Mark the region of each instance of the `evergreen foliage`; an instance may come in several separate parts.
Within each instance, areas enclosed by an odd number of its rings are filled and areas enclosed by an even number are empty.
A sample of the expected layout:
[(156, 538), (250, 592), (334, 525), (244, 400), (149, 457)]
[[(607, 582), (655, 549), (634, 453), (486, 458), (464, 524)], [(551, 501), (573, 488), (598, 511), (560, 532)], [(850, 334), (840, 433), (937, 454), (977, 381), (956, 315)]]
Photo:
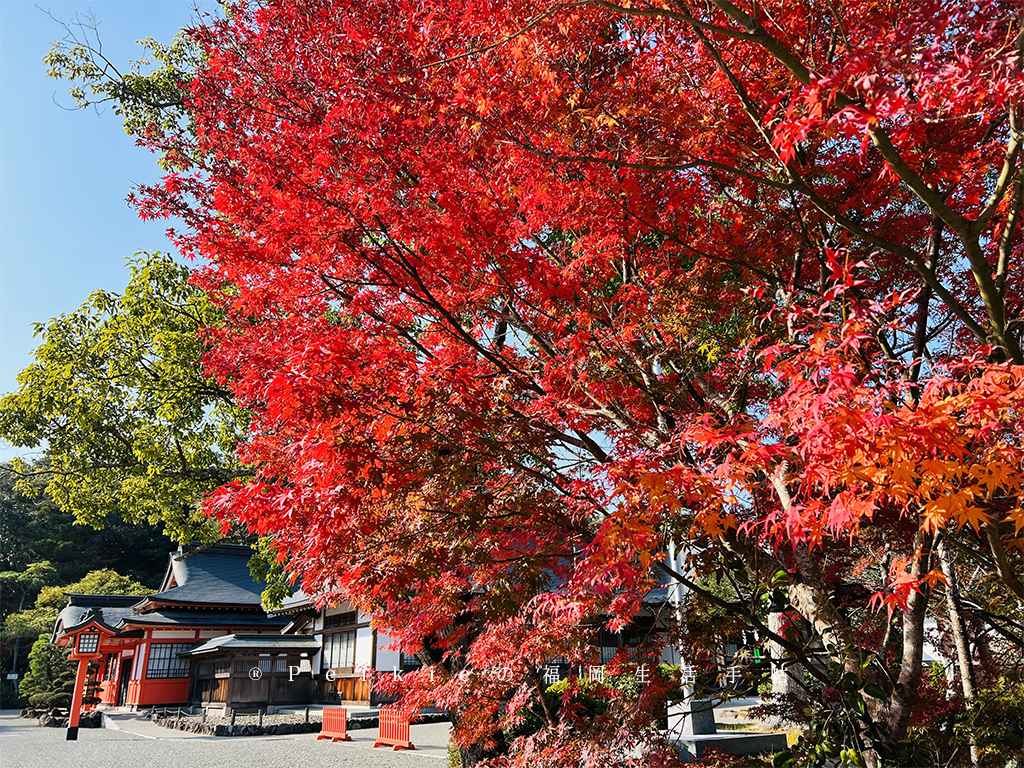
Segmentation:
[(69, 707), (73, 696), (75, 679), (75, 666), (68, 658), (68, 651), (54, 646), (50, 641), (48, 635), (40, 635), (32, 647), (29, 657), (30, 670), (20, 685), (20, 694), (27, 698), (31, 706), (38, 709), (65, 708)]

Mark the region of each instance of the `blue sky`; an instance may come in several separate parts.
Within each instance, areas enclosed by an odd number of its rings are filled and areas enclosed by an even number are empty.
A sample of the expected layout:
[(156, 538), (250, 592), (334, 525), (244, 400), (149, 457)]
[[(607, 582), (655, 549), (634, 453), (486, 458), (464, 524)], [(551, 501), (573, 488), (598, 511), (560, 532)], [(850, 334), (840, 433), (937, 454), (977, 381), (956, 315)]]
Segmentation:
[[(0, 393), (15, 390), (17, 372), (31, 362), (32, 323), (73, 311), (96, 289), (120, 290), (128, 282), (124, 259), (141, 250), (169, 250), (164, 223), (140, 221), (124, 200), (135, 183), (153, 181), (160, 176), (152, 154), (134, 146), (111, 110), (69, 110), (68, 84), (48, 78), (42, 59), (65, 30), (46, 13), (66, 21), (92, 13), (98, 23), (105, 54), (118, 63), (141, 57), (136, 41), (149, 36), (166, 43), (195, 17), (192, 0), (97, 2), (59, 2), (0, 0)], [(0, 441), (0, 462), (25, 452)], [(217, 7), (208, 1), (199, 8)]]

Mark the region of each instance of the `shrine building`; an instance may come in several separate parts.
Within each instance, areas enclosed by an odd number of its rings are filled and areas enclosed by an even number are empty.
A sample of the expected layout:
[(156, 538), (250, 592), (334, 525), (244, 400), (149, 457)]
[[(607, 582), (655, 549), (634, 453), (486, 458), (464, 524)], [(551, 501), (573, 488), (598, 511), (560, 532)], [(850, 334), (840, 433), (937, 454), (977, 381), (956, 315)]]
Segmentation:
[[(231, 635), (236, 649), (239, 636), (250, 657), (265, 656), (254, 665), (274, 671), (291, 656), (297, 665), (302, 654), (311, 655), (309, 637), (290, 644), (280, 634), (289, 617), (268, 615), (261, 606), (261, 593), (265, 585), (253, 581), (247, 563), (253, 551), (247, 546), (218, 545), (185, 549), (170, 554), (168, 567), (159, 591), (146, 597), (68, 594), (69, 602), (59, 615), (51, 638), (56, 645), (77, 651), (96, 645), (89, 656), (98, 687), (96, 694), (102, 704), (134, 708), (186, 704), (193, 700), (210, 700), (210, 692), (193, 684), (191, 652), (207, 657), (201, 649), (217, 638), (215, 647), (222, 648), (229, 642), (223, 639)], [(238, 691), (240, 705), (251, 695), (264, 691)], [(77, 681), (76, 692), (85, 687), (85, 679)], [(289, 698), (304, 698), (289, 688)]]
[(171, 553), (160, 591), (146, 597), (68, 594), (69, 604), (60, 612), (51, 637), (57, 646), (70, 648), (72, 660), (79, 662), (74, 711), (99, 706), (142, 708), (195, 705), (223, 709), (284, 707), (321, 702), (377, 705), (389, 701), (372, 691), (366, 671), (403, 672), (419, 666), (415, 659), (387, 648), (391, 639), (374, 631), (368, 617), (347, 603), (320, 609), (300, 590), (286, 600), (278, 610), (268, 613), (260, 605), (264, 583), (254, 582), (247, 565), (253, 550), (239, 544), (183, 548)]

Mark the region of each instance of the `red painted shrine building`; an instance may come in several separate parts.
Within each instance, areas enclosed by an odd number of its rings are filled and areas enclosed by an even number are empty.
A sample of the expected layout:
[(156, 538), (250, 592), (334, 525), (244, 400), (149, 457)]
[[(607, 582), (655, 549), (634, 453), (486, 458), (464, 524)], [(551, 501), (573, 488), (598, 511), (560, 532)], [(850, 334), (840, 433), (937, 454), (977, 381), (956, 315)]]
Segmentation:
[[(191, 705), (226, 709), (285, 707), (316, 702), (379, 705), (390, 700), (372, 689), (365, 672), (403, 673), (419, 667), (418, 660), (393, 648), (390, 639), (375, 630), (369, 617), (347, 603), (319, 609), (314, 600), (300, 591), (285, 600), (281, 607), (269, 614), (260, 606), (264, 584), (253, 582), (248, 565), (253, 550), (246, 546), (220, 545), (172, 552), (160, 590), (146, 597), (71, 594), (54, 627), (53, 642), (70, 650), (70, 658), (77, 663), (77, 677), (68, 738), (76, 738), (79, 710), (98, 705), (137, 708)], [(622, 633), (601, 643), (602, 661), (614, 655), (619, 646), (637, 643)], [(636, 630), (656, 624), (654, 613), (637, 617)]]
[[(99, 684), (96, 694), (102, 704), (135, 707), (186, 703), (192, 700), (190, 658), (180, 655), (216, 641), (213, 646), (239, 642), (258, 651), (265, 645), (285, 654), (301, 650), (282, 647), (281, 630), (290, 622), (287, 616), (269, 616), (259, 604), (264, 584), (253, 582), (247, 563), (253, 551), (245, 546), (221, 545), (172, 553), (165, 576), (158, 592), (143, 598), (136, 596), (68, 595), (69, 603), (59, 614), (52, 637), (56, 645), (70, 647), (75, 655), (83, 648), (93, 676)], [(85, 680), (79, 680), (75, 690), (83, 689)]]

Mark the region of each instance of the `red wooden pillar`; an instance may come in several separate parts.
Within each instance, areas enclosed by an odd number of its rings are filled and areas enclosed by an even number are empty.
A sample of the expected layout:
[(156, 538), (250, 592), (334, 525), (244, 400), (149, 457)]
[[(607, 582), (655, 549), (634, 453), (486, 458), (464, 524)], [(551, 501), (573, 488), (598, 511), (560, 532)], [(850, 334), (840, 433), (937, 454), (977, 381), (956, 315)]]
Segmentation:
[(70, 645), (69, 660), (78, 662), (74, 692), (69, 715), (69, 723), (65, 740), (77, 740), (82, 706), (90, 662), (102, 657), (101, 641), (116, 634), (114, 630), (108, 627), (96, 618), (87, 615), (86, 621), (65, 634), (66, 643)]
[(78, 734), (80, 717), (87, 676), (87, 671), (90, 660), (87, 658), (79, 658), (78, 663), (74, 693), (69, 714), (69, 723), (67, 731), (66, 740), (77, 740)]

